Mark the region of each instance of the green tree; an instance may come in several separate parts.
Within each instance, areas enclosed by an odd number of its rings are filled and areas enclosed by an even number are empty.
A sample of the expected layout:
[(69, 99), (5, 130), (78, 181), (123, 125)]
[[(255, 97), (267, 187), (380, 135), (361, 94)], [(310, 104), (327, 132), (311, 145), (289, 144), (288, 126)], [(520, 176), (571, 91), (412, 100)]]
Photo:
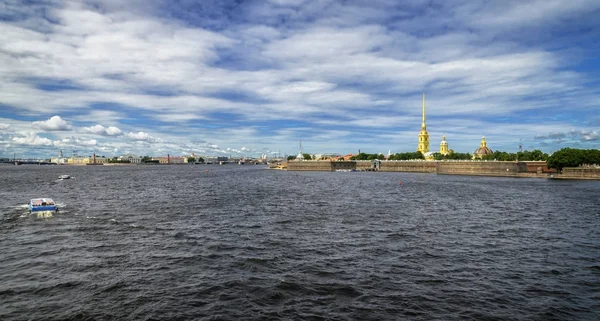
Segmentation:
[(145, 163), (150, 161), (152, 158), (149, 156), (143, 156), (141, 159), (141, 163)]
[(548, 157), (549, 157), (547, 153), (544, 153), (540, 150), (536, 150), (538, 149), (531, 151), (532, 159), (530, 160), (537, 161), (547, 161)]
[(549, 168), (554, 168), (561, 172), (564, 167), (577, 167), (584, 163), (586, 154), (583, 150), (570, 148), (564, 148), (560, 150), (553, 153), (548, 159), (547, 164)]
[(455, 152), (446, 156), (449, 157), (446, 159), (455, 160), (468, 160), (472, 159), (472, 155), (469, 153), (461, 153)]
[(187, 162), (192, 164), (196, 162), (196, 158), (194, 157), (190, 157), (192, 156), (188, 157), (187, 158)]
[(302, 155), (305, 160), (312, 160), (312, 159), (311, 155), (307, 153), (303, 153)]
[(389, 160), (421, 160), (425, 159), (423, 154), (419, 151), (415, 152), (412, 152), (398, 153), (391, 155), (390, 154)]
[(202, 163), (204, 163), (204, 159), (202, 157), (198, 157), (197, 160), (197, 162)]
[(289, 155), (291, 156), (287, 156), (287, 160), (290, 161), (295, 159), (296, 157), (297, 156)]

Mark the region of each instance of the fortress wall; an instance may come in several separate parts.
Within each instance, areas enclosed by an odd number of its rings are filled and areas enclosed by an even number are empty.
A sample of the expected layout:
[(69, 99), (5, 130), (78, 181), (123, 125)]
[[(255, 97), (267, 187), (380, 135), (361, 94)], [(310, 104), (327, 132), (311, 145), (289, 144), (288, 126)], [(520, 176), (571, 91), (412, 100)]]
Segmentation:
[(332, 162), (328, 161), (289, 161), (287, 169), (293, 171), (333, 171)]
[(588, 167), (570, 167), (562, 169), (562, 174), (554, 175), (555, 178), (574, 179), (600, 179), (600, 168)]
[(517, 176), (517, 173), (527, 171), (526, 165), (513, 162), (491, 161), (490, 162), (482, 161), (443, 161), (441, 162), (437, 162), (437, 174), (451, 174), (474, 175), (489, 175), (512, 176)]
[(372, 168), (372, 161), (356, 161), (356, 170), (363, 170)]
[(424, 161), (385, 161), (380, 164), (380, 171), (395, 172), (413, 172), (436, 173), (436, 162)]
[(346, 170), (351, 169), (349, 170), (356, 169), (357, 167), (357, 163), (354, 161), (334, 161), (336, 162), (331, 162), (331, 166), (332, 170), (336, 170), (341, 169)]
[(538, 173), (556, 173), (555, 169), (548, 168), (547, 163), (544, 161), (525, 161), (521, 163), (524, 163), (527, 169), (526, 170), (527, 172)]
[[(488, 176), (546, 178), (552, 173), (554, 178), (573, 179), (600, 179), (600, 168), (587, 167), (579, 168), (564, 168), (562, 174), (553, 174), (551, 169), (547, 170), (541, 162), (528, 164), (527, 162), (497, 161), (381, 161), (379, 171), (390, 172), (410, 172), (433, 173), (452, 175), (477, 175)], [(322, 161), (291, 161), (286, 164), (288, 164), (288, 170), (299, 171), (333, 171), (337, 169), (349, 169), (364, 170), (372, 168), (372, 161), (342, 161), (338, 162)]]

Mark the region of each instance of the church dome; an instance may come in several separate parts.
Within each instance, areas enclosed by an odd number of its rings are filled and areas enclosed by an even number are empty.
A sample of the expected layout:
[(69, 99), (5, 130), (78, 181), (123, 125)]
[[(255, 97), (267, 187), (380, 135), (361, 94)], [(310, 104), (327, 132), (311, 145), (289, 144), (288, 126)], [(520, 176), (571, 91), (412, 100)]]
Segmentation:
[(486, 156), (484, 155), (489, 155), (493, 154), (493, 151), (489, 148), (487, 146), (485, 147), (481, 147), (475, 150), (474, 153), (475, 155)]
[(493, 152), (488, 146), (487, 148), (487, 143), (484, 136), (483, 138), (482, 136), (481, 144), (479, 148), (475, 150), (473, 154), (475, 156), (473, 157), (478, 157), (480, 158), (487, 155), (491, 155), (494, 153)]

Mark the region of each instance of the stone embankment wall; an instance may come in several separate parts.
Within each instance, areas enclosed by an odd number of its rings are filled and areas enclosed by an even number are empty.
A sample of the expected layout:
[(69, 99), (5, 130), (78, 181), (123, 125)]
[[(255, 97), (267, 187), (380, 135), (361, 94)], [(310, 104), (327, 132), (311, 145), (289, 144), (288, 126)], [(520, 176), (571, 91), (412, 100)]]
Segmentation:
[(356, 161), (356, 170), (367, 170), (372, 168), (372, 161)]
[(554, 178), (565, 179), (589, 179), (600, 180), (600, 168), (590, 167), (578, 167), (574, 168), (563, 168), (561, 174), (553, 175)]
[(333, 171), (332, 162), (328, 161), (288, 161), (288, 170), (297, 171)]
[[(471, 175), (492, 176), (511, 177), (548, 178), (551, 174), (553, 178), (572, 179), (600, 179), (600, 168), (594, 167), (568, 168), (564, 168), (562, 174), (556, 174), (553, 169), (548, 169), (544, 163), (539, 162), (533, 163), (524, 162), (482, 161), (380, 161), (377, 170), (385, 172), (410, 172), (433, 173), (451, 175)], [(345, 161), (341, 162), (319, 161), (290, 161), (288, 164), (288, 170), (302, 171), (333, 171), (337, 169), (355, 169), (359, 171), (368, 170), (372, 170), (376, 167), (372, 161)]]
[(441, 161), (437, 163), (437, 173), (440, 174), (469, 175), (483, 175), (490, 176), (488, 175), (507, 176), (518, 176), (518, 172), (527, 172), (527, 167), (523, 164), (514, 162), (492, 161), (487, 162), (485, 161)]
[(434, 173), (437, 171), (436, 166), (437, 162), (425, 161), (385, 161), (380, 164), (380, 171), (395, 172), (413, 172)]
[(357, 163), (353, 161), (334, 161), (336, 162), (331, 162), (331, 166), (332, 170), (355, 170), (357, 167)]

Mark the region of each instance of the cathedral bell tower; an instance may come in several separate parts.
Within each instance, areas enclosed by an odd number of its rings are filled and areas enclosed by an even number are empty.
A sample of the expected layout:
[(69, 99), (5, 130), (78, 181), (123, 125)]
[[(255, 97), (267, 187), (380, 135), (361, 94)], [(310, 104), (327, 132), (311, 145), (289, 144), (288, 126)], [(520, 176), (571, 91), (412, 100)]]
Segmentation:
[(426, 123), (425, 102), (425, 95), (423, 92), (422, 103), (422, 123), (421, 130), (419, 134), (419, 141), (417, 151), (419, 151), (423, 154), (429, 152), (429, 135), (426, 129)]

